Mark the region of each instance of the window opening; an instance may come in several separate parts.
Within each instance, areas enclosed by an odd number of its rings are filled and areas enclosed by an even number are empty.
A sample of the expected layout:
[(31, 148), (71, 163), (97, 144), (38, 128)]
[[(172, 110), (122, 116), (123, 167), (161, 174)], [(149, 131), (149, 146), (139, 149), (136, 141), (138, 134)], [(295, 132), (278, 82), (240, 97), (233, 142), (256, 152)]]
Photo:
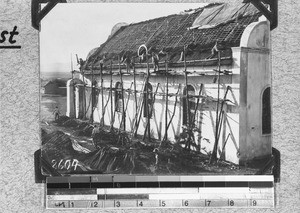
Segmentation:
[(262, 134), (271, 134), (271, 106), (270, 87), (269, 87), (265, 89), (262, 96)]
[[(188, 118), (191, 123), (193, 118), (194, 118), (195, 112), (195, 105), (196, 107), (195, 100), (195, 90), (193, 86), (192, 85), (188, 85), (186, 90), (186, 87), (185, 86), (183, 93), (183, 97), (182, 101), (183, 107), (183, 125), (188, 125)], [(187, 93), (189, 97), (188, 103), (188, 107), (187, 104)], [(188, 94), (187, 92), (188, 90)], [(189, 107), (189, 111), (188, 109)]]
[(117, 82), (115, 86), (115, 111), (118, 112), (122, 112), (123, 108), (123, 104), (122, 100), (123, 96), (122, 91), (122, 86), (120, 82)]
[[(151, 107), (152, 109), (153, 90), (152, 85), (149, 83), (145, 85), (144, 92), (144, 111), (143, 116), (146, 117), (147, 117), (147, 113), (150, 119), (152, 116), (152, 112)], [(147, 95), (147, 89), (148, 91), (148, 98)]]

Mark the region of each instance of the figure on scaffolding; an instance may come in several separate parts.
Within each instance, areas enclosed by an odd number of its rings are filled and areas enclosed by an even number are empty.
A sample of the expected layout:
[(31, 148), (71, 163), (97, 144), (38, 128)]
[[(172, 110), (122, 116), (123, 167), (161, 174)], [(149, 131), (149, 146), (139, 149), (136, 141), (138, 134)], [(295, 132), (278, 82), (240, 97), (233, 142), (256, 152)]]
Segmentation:
[(56, 106), (53, 112), (54, 116), (54, 120), (57, 121), (58, 120), (60, 116), (60, 112), (58, 106)]

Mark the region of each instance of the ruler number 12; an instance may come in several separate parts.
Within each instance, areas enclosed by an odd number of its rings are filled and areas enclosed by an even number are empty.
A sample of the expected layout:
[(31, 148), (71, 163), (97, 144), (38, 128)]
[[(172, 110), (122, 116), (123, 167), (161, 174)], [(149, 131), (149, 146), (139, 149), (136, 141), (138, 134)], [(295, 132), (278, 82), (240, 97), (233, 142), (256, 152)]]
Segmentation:
[(99, 202), (95, 201), (91, 203), (91, 207), (97, 208), (98, 207), (98, 203)]

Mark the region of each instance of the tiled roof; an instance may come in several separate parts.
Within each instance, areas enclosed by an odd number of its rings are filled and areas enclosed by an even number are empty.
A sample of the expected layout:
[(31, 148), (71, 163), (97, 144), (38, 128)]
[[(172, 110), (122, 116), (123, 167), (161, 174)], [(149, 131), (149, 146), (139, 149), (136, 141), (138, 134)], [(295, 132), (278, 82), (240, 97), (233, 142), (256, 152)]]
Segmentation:
[[(224, 6), (223, 11), (218, 11), (213, 17), (208, 20), (198, 20), (209, 10), (220, 8), (223, 4), (212, 4), (205, 7), (197, 9), (192, 12), (167, 16), (128, 25), (122, 27), (103, 44), (99, 48), (89, 55), (84, 66), (86, 70), (91, 69), (92, 65), (95, 70), (104, 60), (104, 66), (110, 64), (111, 59), (113, 64), (118, 64), (118, 57), (127, 56), (133, 57), (137, 55), (137, 51), (140, 45), (145, 44), (149, 48), (158, 52), (162, 50), (168, 53), (170, 63), (176, 63), (179, 59), (184, 46), (190, 46), (189, 51), (186, 56), (186, 61), (207, 59), (210, 56), (212, 47), (215, 45), (216, 41), (225, 43), (226, 47), (221, 52), (221, 57), (231, 57), (231, 47), (239, 46), (241, 37), (244, 30), (250, 23), (257, 21), (261, 14), (252, 4), (238, 4), (233, 7), (239, 7), (243, 9), (228, 9), (228, 5)], [(195, 19), (197, 23), (206, 23), (205, 27), (195, 26)], [(225, 10), (234, 14), (229, 17)], [(162, 56), (159, 61), (164, 61), (166, 56)], [(216, 25), (207, 26), (211, 21)], [(138, 58), (134, 58), (136, 63)]]

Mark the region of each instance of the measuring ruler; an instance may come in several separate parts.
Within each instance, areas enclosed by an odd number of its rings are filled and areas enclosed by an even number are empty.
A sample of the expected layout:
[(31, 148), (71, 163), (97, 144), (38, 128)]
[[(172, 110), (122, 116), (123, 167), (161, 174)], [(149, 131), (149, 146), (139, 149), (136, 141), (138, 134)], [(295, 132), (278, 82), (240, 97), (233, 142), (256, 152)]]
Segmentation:
[(111, 176), (104, 175), (102, 176), (81, 176), (59, 177), (49, 177), (46, 181), (47, 188), (46, 201), (46, 207), (49, 209), (91, 209), (98, 208), (102, 209), (117, 208), (209, 208), (213, 207), (220, 208), (234, 208), (238, 207), (261, 208), (274, 208), (274, 180), (273, 176), (256, 176), (252, 175), (246, 176), (129, 176), (121, 175)]

